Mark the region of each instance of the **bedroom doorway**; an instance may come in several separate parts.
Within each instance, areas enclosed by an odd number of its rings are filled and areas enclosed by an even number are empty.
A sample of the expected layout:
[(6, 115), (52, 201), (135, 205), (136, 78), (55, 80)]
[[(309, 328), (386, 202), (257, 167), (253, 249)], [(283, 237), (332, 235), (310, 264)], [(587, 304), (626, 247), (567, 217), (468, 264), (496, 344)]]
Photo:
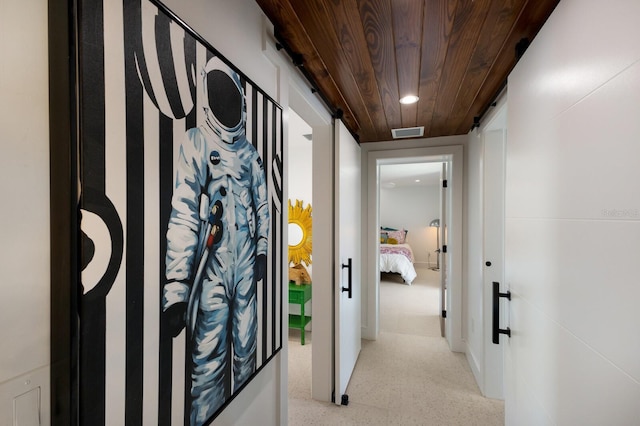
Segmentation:
[(446, 271), (446, 259), (442, 253), (446, 226), (445, 214), (446, 196), (441, 184), (446, 177), (446, 163), (438, 161), (380, 164), (378, 189), (379, 206), (380, 250), (378, 256), (380, 271), (379, 291), (380, 295), (380, 330), (387, 332), (445, 337), (445, 319), (444, 310), (446, 293), (442, 271)]
[[(446, 287), (443, 311), (446, 310), (445, 332), (447, 344), (452, 351), (464, 352), (464, 343), (462, 339), (462, 185), (462, 147), (458, 145), (449, 146), (381, 151), (372, 151), (368, 153), (366, 173), (368, 177), (367, 199), (368, 215), (366, 227), (367, 243), (367, 267), (368, 284), (363, 296), (363, 337), (372, 340), (376, 340), (380, 331), (380, 265), (378, 261), (380, 241), (380, 226), (394, 228), (383, 223), (380, 218), (385, 208), (381, 203), (381, 184), (380, 169), (384, 166), (395, 165), (420, 164), (431, 163), (441, 168), (443, 163), (447, 164), (446, 176), (448, 196), (446, 202), (445, 217), (440, 213), (430, 215), (425, 210), (424, 225), (422, 231), (423, 235), (432, 232), (432, 238), (424, 238), (428, 244), (438, 236), (441, 247), (444, 241), (448, 241), (447, 253), (440, 253), (440, 259), (435, 258), (434, 253), (429, 254), (430, 249), (424, 249), (416, 259), (422, 262), (420, 266), (428, 267), (435, 263), (439, 273), (446, 283)], [(428, 226), (437, 217), (442, 225), (438, 228)], [(410, 232), (408, 240), (413, 241)], [(397, 204), (394, 209), (399, 210)]]
[[(446, 178), (446, 163), (439, 161), (411, 162), (396, 164), (379, 164), (379, 211), (380, 247), (378, 262), (380, 269), (380, 327), (382, 331), (406, 332), (418, 330), (417, 323), (429, 323), (430, 327), (420, 328), (420, 333), (445, 336), (444, 317), (445, 295), (444, 276), (440, 273), (446, 270), (446, 260), (441, 250), (445, 242), (446, 217), (446, 194), (443, 188), (443, 182)], [(412, 285), (411, 289), (403, 287)]]

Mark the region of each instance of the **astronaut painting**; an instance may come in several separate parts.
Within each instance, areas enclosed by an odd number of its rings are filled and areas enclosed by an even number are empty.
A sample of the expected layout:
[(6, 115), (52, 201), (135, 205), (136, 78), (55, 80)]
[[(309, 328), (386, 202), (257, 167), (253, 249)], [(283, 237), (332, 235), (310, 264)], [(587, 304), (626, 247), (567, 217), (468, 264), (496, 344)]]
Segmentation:
[(78, 419), (82, 425), (143, 424), (199, 426), (213, 423), (235, 397), (242, 392), (282, 348), (284, 307), (283, 285), (284, 249), (282, 110), (273, 99), (163, 5), (155, 0), (125, 0), (118, 2), (79, 0), (79, 65), (82, 196), (80, 201), (82, 254), (79, 348)]
[(201, 425), (218, 409), (233, 390), (241, 387), (256, 368), (256, 282), (262, 279), (265, 273), (268, 242), (269, 216), (266, 181), (261, 160), (253, 146), (247, 141), (245, 131), (246, 111), (244, 95), (239, 76), (218, 58), (212, 58), (202, 72), (202, 87), (205, 92), (205, 123), (188, 131), (180, 150), (172, 208), (167, 234), (166, 283), (163, 298), (163, 310), (169, 317), (173, 336), (186, 326), (191, 350), (190, 370), (191, 376), (191, 425)]

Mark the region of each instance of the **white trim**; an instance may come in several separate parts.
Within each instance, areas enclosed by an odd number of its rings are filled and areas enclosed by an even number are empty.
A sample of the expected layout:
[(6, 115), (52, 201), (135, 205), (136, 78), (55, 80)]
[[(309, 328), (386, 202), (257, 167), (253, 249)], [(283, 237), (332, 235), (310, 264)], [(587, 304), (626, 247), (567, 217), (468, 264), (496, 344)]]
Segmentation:
[(483, 373), (480, 364), (473, 351), (470, 345), (466, 342), (466, 349), (465, 353), (467, 361), (471, 369), (479, 388), (484, 390), (484, 382)]
[[(333, 150), (326, 147), (332, 147), (332, 119), (329, 110), (312, 91), (300, 72), (292, 67), (289, 59), (284, 51), (276, 49), (273, 26), (263, 15), (263, 29), (262, 52), (277, 68), (276, 87), (276, 99), (283, 107), (284, 163), (283, 192), (288, 194), (288, 181), (289, 125), (289, 108), (293, 109), (300, 117), (312, 127), (313, 137), (312, 145), (313, 153), (312, 167), (313, 171), (313, 228), (327, 230), (314, 236), (314, 282), (325, 282), (326, 286), (317, 285), (312, 287), (312, 312), (331, 312), (333, 304), (331, 271), (332, 267), (332, 240), (331, 221), (326, 225), (326, 218), (332, 218), (333, 202), (333, 192), (325, 189), (330, 187), (331, 174), (327, 172), (327, 164), (331, 164)], [(312, 374), (312, 398), (323, 401), (331, 401), (333, 365), (332, 361), (333, 327), (331, 315), (319, 315), (313, 317)], [(279, 424), (285, 425), (287, 421), (288, 399), (288, 339), (284, 335), (281, 355), (284, 359), (280, 373), (280, 413)], [(283, 322), (288, 331), (288, 303), (283, 304)], [(286, 225), (283, 229), (283, 241), (288, 241)], [(284, 272), (288, 270), (287, 255), (282, 257), (285, 264)], [(288, 221), (288, 210), (283, 208), (285, 224)]]
[(363, 308), (363, 321), (362, 338), (375, 340), (379, 333), (379, 266), (377, 261), (378, 233), (377, 227), (379, 214), (378, 165), (382, 163), (387, 164), (402, 163), (409, 159), (413, 162), (418, 161), (451, 162), (451, 181), (448, 186), (451, 190), (450, 224), (448, 253), (450, 257), (449, 267), (450, 289), (447, 293), (447, 313), (448, 317), (446, 333), (450, 349), (457, 352), (465, 352), (465, 345), (463, 339), (462, 267), (463, 237), (462, 215), (463, 201), (463, 145), (458, 145), (439, 146), (378, 151), (368, 151), (367, 156), (367, 212), (366, 229), (363, 233), (363, 241), (367, 249), (367, 262), (363, 262), (364, 274), (368, 278), (362, 292)]

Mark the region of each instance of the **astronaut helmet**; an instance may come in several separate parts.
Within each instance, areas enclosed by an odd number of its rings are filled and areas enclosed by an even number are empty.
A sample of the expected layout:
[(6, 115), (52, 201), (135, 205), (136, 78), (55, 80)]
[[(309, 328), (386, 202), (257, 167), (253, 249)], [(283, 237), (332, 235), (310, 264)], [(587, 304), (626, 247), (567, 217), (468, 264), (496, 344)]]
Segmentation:
[(238, 74), (218, 57), (212, 57), (207, 63), (202, 73), (204, 93), (204, 110), (207, 124), (226, 144), (232, 144), (244, 137), (246, 125), (246, 104), (244, 91)]

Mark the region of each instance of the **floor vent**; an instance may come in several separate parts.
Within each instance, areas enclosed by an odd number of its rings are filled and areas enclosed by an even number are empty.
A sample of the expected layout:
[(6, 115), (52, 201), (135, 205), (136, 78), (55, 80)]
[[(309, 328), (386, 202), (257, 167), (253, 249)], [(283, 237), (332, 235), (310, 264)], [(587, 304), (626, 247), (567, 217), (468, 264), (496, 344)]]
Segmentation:
[(392, 135), (394, 139), (404, 138), (417, 137), (422, 137), (424, 133), (424, 127), (422, 126), (420, 127), (414, 127), (404, 128), (392, 129)]

